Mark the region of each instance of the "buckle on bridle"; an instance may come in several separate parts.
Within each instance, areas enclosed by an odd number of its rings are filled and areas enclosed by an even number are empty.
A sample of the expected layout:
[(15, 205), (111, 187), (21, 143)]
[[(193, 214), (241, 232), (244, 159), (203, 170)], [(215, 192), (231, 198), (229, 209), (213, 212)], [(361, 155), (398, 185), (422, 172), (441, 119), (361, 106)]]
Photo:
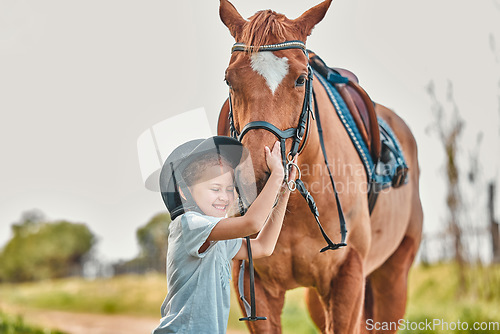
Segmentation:
[(296, 180), (290, 180), (286, 181), (287, 186), (290, 191), (292, 192), (296, 190), (297, 188), (296, 181), (301, 179), (301, 171), (299, 167), (296, 163), (293, 162), (294, 157), (292, 156), (291, 152), (289, 152), (287, 158), (288, 161), (285, 168), (285, 180), (289, 179), (288, 178), (289, 172), (290, 167), (294, 167), (296, 168), (298, 172), (298, 176)]

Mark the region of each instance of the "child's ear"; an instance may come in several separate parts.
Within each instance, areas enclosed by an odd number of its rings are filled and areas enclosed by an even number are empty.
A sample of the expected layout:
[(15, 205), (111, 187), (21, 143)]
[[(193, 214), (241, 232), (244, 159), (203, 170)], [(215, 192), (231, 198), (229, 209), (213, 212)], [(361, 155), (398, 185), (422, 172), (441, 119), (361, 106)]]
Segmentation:
[(183, 200), (184, 198), (185, 202), (187, 199), (181, 188), (182, 187), (178, 187), (179, 193)]

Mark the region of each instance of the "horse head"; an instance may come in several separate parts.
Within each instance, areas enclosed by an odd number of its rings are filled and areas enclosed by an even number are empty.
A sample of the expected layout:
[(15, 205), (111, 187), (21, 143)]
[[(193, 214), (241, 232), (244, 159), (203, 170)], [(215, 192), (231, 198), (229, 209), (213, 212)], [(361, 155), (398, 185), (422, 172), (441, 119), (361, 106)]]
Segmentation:
[[(245, 125), (254, 122), (270, 124), (281, 131), (296, 128), (299, 123), (306, 97), (310, 71), (305, 43), (315, 25), (322, 20), (331, 4), (331, 0), (327, 0), (308, 10), (299, 17), (293, 20), (271, 10), (259, 11), (247, 20), (243, 18), (228, 0), (220, 0), (220, 18), (227, 27), (237, 43), (233, 49), (229, 65), (226, 70), (225, 79), (229, 87), (231, 114), (234, 129), (237, 134), (245, 132), (240, 138), (251, 154), (258, 190), (262, 188), (269, 174), (265, 159), (264, 145), (271, 147), (278, 137), (267, 129), (253, 127), (252, 131), (244, 132)], [(270, 51), (265, 51), (266, 46), (280, 45), (289, 41), (297, 41), (302, 47), (292, 47), (274, 48)], [(287, 138), (283, 156), (292, 149), (293, 138)]]

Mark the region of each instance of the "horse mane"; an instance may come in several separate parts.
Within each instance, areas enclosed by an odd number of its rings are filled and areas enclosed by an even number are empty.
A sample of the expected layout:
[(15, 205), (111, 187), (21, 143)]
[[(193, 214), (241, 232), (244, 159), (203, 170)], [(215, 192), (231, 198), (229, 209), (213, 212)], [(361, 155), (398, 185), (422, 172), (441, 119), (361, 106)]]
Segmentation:
[(241, 42), (248, 46), (254, 46), (253, 51), (256, 51), (260, 46), (268, 44), (280, 43), (286, 41), (285, 31), (293, 28), (286, 16), (271, 10), (263, 10), (258, 12), (254, 15), (244, 24), (242, 33)]

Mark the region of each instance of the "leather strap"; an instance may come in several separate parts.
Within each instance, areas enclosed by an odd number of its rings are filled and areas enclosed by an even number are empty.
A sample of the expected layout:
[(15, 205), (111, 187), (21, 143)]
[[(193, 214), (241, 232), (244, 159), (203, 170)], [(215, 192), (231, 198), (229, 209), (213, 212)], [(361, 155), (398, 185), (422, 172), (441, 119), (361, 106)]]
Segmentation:
[[(303, 196), (307, 203), (316, 221), (322, 235), (325, 241), (327, 242), (327, 246), (321, 249), (320, 252), (324, 252), (328, 250), (334, 250), (348, 245), (345, 242), (345, 235), (347, 231), (343, 232), (342, 227), (341, 229), (342, 235), (342, 239), (340, 243), (333, 243), (324, 230), (319, 220), (319, 213), (315, 202), (311, 194), (307, 190), (304, 184), (301, 179), (296, 180), (297, 189), (302, 196)], [(338, 199), (337, 201), (337, 207), (339, 204)], [(345, 229), (345, 223), (344, 225), (344, 231)]]
[(238, 51), (258, 52), (265, 51), (277, 51), (291, 49), (298, 49), (302, 50), (306, 55), (307, 53), (305, 43), (299, 40), (289, 40), (291, 41), (286, 41), (282, 43), (275, 44), (263, 45), (259, 47), (249, 46), (243, 43), (235, 43), (231, 49), (231, 53)]
[(241, 301), (242, 300), (247, 316), (239, 319), (241, 321), (248, 321), (267, 320), (267, 317), (257, 317), (256, 314), (255, 296), (254, 279), (254, 270), (252, 254), (250, 237), (245, 237), (247, 243), (247, 247), (249, 262), (250, 293), (250, 305), (244, 296), (244, 280), (245, 260), (243, 260), (240, 266), (240, 270), (238, 284), (238, 288)]
[(319, 220), (315, 217), (319, 225), (323, 235), (328, 244), (329, 245), (321, 250), (322, 252), (328, 249), (337, 249), (344, 246), (347, 246), (346, 242), (346, 236), (347, 232), (345, 219), (341, 205), (337, 190), (336, 189), (334, 180), (330, 169), (323, 136), (323, 130), (320, 117), (315, 93), (313, 91), (314, 105), (314, 109), (318, 131), (320, 142), (321, 147), (324, 159), (335, 196), (335, 197), (339, 218), (341, 237), (341, 242), (338, 244), (334, 244), (329, 238), (325, 237), (324, 231), (319, 223)]
[(266, 121), (255, 121), (246, 124), (243, 128), (237, 139), (241, 142), (244, 135), (248, 132), (253, 129), (264, 129), (269, 131), (273, 133), (277, 137), (281, 139), (286, 139), (294, 136), (297, 128), (290, 128), (286, 130), (281, 130), (272, 124)]

